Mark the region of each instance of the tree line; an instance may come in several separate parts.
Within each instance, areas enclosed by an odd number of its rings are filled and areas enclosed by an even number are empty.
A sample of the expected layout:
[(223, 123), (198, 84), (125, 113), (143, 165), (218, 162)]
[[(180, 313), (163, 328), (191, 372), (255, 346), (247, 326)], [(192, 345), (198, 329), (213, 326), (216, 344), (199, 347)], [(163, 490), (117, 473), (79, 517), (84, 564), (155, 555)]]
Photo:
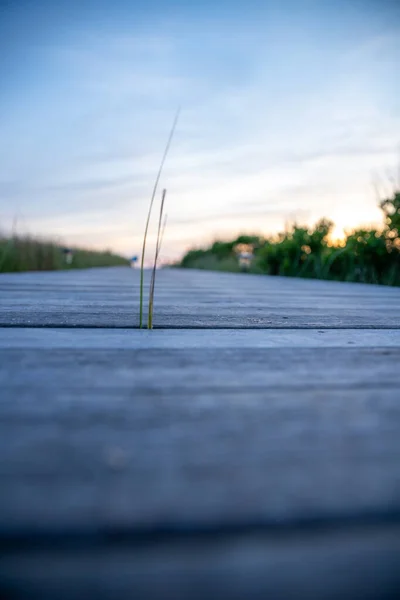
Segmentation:
[(400, 285), (400, 189), (379, 203), (383, 213), (384, 225), (380, 228), (360, 228), (348, 233), (340, 244), (334, 242), (329, 238), (335, 223), (326, 219), (321, 219), (311, 228), (294, 224), (289, 230), (267, 238), (255, 235), (241, 235), (230, 241), (215, 241), (209, 248), (190, 249), (180, 262), (180, 267), (232, 271), (239, 271), (238, 248), (245, 246), (253, 251), (253, 258), (249, 271), (255, 273), (273, 275), (290, 276), (392, 285)]

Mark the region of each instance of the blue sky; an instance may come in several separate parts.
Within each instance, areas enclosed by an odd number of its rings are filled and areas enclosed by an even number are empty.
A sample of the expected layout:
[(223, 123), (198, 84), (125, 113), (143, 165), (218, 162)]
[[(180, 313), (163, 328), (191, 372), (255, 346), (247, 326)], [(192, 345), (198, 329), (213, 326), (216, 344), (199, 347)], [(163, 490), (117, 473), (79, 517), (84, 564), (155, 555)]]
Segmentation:
[(311, 223), (323, 215), (336, 221), (338, 235), (343, 228), (376, 222), (380, 216), (372, 181), (394, 169), (400, 153), (400, 86), (397, 70), (400, 63), (400, 3), (395, 0), (272, 0), (239, 2), (137, 1), (1, 1), (0, 10), (0, 228), (8, 230), (16, 218), (18, 230), (59, 237), (66, 243), (110, 248), (128, 254), (139, 252), (149, 196), (177, 105), (183, 108), (160, 185), (167, 188), (168, 224), (163, 255), (173, 259), (191, 246), (244, 231), (266, 233), (280, 231), (289, 220)]

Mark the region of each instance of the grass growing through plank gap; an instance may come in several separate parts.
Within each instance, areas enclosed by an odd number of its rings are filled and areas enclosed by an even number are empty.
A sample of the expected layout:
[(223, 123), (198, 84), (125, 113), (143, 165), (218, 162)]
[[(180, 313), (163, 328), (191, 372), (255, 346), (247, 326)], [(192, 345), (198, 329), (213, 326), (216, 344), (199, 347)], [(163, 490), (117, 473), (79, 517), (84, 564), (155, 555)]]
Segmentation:
[(140, 273), (140, 297), (139, 320), (139, 327), (143, 328), (143, 301), (144, 279), (144, 263), (146, 246), (148, 230), (151, 216), (152, 209), (159, 181), (166, 158), (169, 150), (180, 113), (180, 108), (178, 108), (172, 126), (170, 133), (156, 178), (152, 193), (145, 227), (142, 250)]
[(160, 250), (161, 248), (163, 239), (166, 226), (167, 222), (167, 214), (165, 214), (162, 230), (160, 240)]
[(164, 225), (162, 226), (164, 207), (165, 200), (166, 194), (166, 189), (163, 189), (160, 210), (155, 254), (153, 267), (150, 285), (149, 300), (148, 315), (148, 329), (153, 329), (153, 312), (154, 302), (155, 280), (156, 275), (157, 263), (161, 247), (162, 238), (165, 230), (166, 221), (164, 219)]

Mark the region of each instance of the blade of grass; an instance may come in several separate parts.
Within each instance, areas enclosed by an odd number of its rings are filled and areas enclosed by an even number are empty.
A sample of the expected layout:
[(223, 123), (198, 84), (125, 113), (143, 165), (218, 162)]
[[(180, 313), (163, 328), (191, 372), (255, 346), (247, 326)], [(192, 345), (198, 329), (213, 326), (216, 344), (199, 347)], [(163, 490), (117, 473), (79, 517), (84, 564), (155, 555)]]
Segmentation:
[(139, 327), (142, 328), (143, 324), (143, 299), (144, 277), (144, 264), (146, 245), (148, 231), (152, 209), (159, 181), (162, 171), (173, 137), (180, 113), (180, 106), (176, 113), (164, 152), (156, 178), (152, 193), (145, 227), (142, 250), (140, 273), (140, 297), (139, 320)]
[(152, 273), (150, 287), (149, 299), (148, 320), (148, 329), (152, 329), (153, 317), (154, 296), (156, 271), (158, 258), (161, 246), (162, 222), (166, 193), (166, 189), (163, 189), (162, 195), (159, 218), (158, 228), (157, 235), (156, 248)]
[(152, 273), (150, 285), (149, 298), (148, 324), (148, 328), (152, 330), (153, 312), (154, 301), (155, 281), (157, 264), (161, 246), (161, 237), (162, 231), (161, 227), (163, 214), (164, 210), (164, 206), (166, 194), (166, 190), (164, 188), (162, 195), (161, 203), (160, 208), (158, 228), (157, 233), (156, 248)]
[(163, 239), (166, 226), (167, 222), (167, 218), (168, 216), (166, 213), (165, 215), (162, 230), (160, 240), (159, 249), (161, 249)]

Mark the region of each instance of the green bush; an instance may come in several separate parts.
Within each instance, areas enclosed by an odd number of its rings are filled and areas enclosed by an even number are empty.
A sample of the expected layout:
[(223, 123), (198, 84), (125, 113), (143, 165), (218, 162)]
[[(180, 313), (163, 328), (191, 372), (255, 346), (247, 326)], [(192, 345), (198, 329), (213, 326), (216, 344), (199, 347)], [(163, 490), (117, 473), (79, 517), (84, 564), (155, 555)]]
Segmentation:
[(249, 244), (253, 246), (254, 258), (250, 272), (274, 275), (291, 276), (395, 285), (400, 285), (400, 192), (395, 192), (392, 196), (381, 202), (380, 206), (384, 214), (385, 224), (382, 230), (374, 229), (357, 229), (346, 236), (343, 246), (329, 244), (329, 237), (334, 224), (326, 219), (321, 219), (312, 229), (295, 225), (288, 231), (272, 238), (264, 239), (257, 236), (242, 235), (229, 242), (216, 241), (208, 248), (189, 251), (182, 259), (181, 266), (187, 268), (198, 268), (233, 271), (238, 270), (235, 248), (238, 244)]

